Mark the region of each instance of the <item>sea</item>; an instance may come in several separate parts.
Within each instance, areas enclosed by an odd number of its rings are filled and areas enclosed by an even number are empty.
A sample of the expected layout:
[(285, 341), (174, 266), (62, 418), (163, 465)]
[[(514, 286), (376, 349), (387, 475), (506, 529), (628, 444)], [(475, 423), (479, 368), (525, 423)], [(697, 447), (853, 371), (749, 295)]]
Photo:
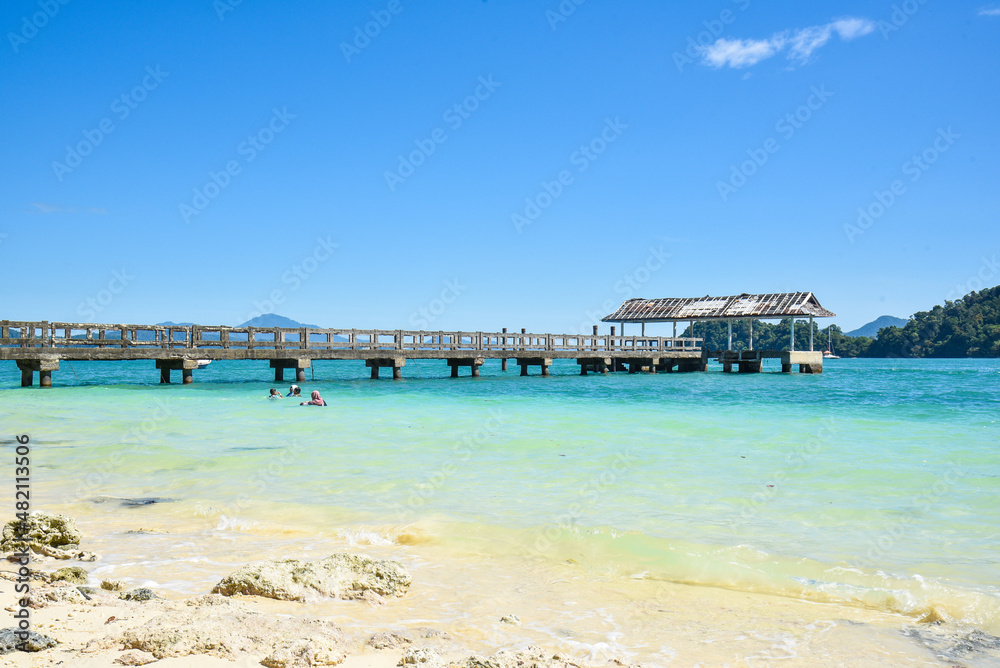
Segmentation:
[[(270, 604), (283, 613), (328, 616), (351, 630), (435, 628), (482, 652), (537, 643), (583, 664), (724, 665), (1000, 665), (1000, 360), (827, 360), (824, 374), (782, 374), (776, 365), (759, 374), (725, 374), (715, 364), (705, 373), (581, 375), (574, 361), (556, 361), (550, 377), (522, 376), (489, 360), (478, 377), (450, 378), (444, 361), (407, 361), (401, 380), (371, 380), (361, 362), (319, 361), (306, 371), (302, 394), (320, 391), (328, 407), (300, 406), (296, 399), (267, 399), (271, 387), (286, 395), (290, 382), (276, 383), (265, 361), (217, 361), (195, 372), (195, 384), (162, 385), (152, 362), (61, 362), (51, 388), (23, 388), (12, 361), (0, 367), (0, 447), (8, 495), (13, 496), (15, 435), (31, 439), (31, 508), (73, 516), (84, 535), (81, 548), (102, 555), (87, 567), (94, 581), (119, 578), (175, 598), (205, 593), (223, 576), (250, 560), (317, 557), (346, 551), (402, 561), (415, 577), (409, 595), (384, 607), (338, 601)], [(501, 623), (503, 615), (515, 615), (520, 624)]]

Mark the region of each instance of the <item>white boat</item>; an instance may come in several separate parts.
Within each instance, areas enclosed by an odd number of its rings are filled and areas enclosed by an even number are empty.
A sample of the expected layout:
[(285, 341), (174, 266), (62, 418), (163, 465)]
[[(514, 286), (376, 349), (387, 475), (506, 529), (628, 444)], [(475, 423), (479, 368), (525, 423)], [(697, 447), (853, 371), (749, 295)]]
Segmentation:
[(833, 352), (832, 339), (832, 328), (828, 328), (828, 349), (823, 352), (823, 359), (842, 359)]
[(202, 369), (206, 367), (210, 364), (212, 360), (206, 359), (200, 359), (198, 360), (197, 361), (199, 370), (200, 369)]

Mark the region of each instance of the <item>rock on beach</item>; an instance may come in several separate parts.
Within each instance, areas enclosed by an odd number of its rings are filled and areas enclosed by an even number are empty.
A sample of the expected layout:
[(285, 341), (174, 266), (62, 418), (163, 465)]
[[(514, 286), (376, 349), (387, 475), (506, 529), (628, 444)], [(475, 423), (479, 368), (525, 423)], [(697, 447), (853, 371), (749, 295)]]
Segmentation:
[(30, 514), (25, 522), (14, 519), (5, 524), (0, 542), (0, 552), (10, 554), (26, 549), (35, 555), (47, 556), (59, 559), (77, 559), (83, 561), (94, 561), (98, 557), (91, 553), (80, 551), (79, 546), (82, 536), (73, 519), (65, 516), (37, 511)]
[(317, 561), (305, 561), (293, 559), (251, 562), (221, 580), (212, 591), (228, 597), (237, 594), (261, 596), (274, 599), (304, 601), (320, 597), (347, 599), (367, 599), (373, 594), (385, 597), (399, 597), (406, 594), (412, 578), (402, 565), (394, 561), (372, 559), (361, 555), (335, 554)]

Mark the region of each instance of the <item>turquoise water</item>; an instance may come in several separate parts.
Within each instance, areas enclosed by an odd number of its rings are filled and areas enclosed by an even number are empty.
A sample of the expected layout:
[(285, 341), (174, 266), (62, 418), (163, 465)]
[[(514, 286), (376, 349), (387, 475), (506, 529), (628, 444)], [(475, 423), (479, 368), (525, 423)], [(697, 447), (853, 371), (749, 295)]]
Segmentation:
[(842, 603), (964, 623), (1000, 633), (1000, 361), (996, 360), (844, 360), (828, 362), (823, 375), (702, 373), (578, 376), (575, 362), (557, 363), (550, 378), (522, 378), (490, 361), (479, 378), (448, 379), (444, 362), (407, 362), (402, 381), (370, 381), (360, 362), (319, 362), (302, 384), (305, 393), (318, 388), (330, 406), (321, 409), (265, 399), (273, 383), (265, 362), (216, 362), (195, 373), (196, 384), (161, 386), (152, 362), (62, 364), (50, 389), (22, 389), (13, 362), (0, 369), (0, 409), (6, 450), (14, 433), (28, 433), (33, 446), (35, 508), (51, 506), (93, 515), (96, 497), (162, 497), (171, 501), (150, 507), (178, 522), (207, 517), (219, 527), (255, 525), (260, 530), (368, 528), (394, 539), (409, 531), (459, 552), (490, 552), (543, 560), (572, 559), (595, 574), (616, 574)]

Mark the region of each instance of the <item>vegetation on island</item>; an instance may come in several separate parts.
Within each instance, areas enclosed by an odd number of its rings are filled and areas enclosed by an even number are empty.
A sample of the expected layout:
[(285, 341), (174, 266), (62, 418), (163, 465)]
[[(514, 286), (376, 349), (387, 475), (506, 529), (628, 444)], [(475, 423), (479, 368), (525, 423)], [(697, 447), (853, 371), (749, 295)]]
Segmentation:
[[(828, 339), (832, 340), (833, 352), (842, 357), (881, 357), (938, 358), (1000, 357), (1000, 286), (970, 293), (957, 301), (948, 301), (929, 310), (916, 313), (902, 326), (881, 327), (876, 338), (864, 336), (853, 337), (846, 334), (836, 325), (821, 328), (817, 321), (813, 323), (814, 350), (826, 350)], [(758, 349), (787, 350), (790, 340), (790, 318), (779, 322), (753, 321), (753, 348)], [(693, 336), (705, 339), (705, 345), (712, 350), (728, 348), (727, 322), (718, 321), (695, 323)], [(749, 324), (745, 321), (733, 321), (733, 350), (744, 350), (749, 348)], [(809, 350), (809, 321), (797, 319), (795, 327), (795, 350)], [(689, 326), (681, 336), (692, 336)]]

